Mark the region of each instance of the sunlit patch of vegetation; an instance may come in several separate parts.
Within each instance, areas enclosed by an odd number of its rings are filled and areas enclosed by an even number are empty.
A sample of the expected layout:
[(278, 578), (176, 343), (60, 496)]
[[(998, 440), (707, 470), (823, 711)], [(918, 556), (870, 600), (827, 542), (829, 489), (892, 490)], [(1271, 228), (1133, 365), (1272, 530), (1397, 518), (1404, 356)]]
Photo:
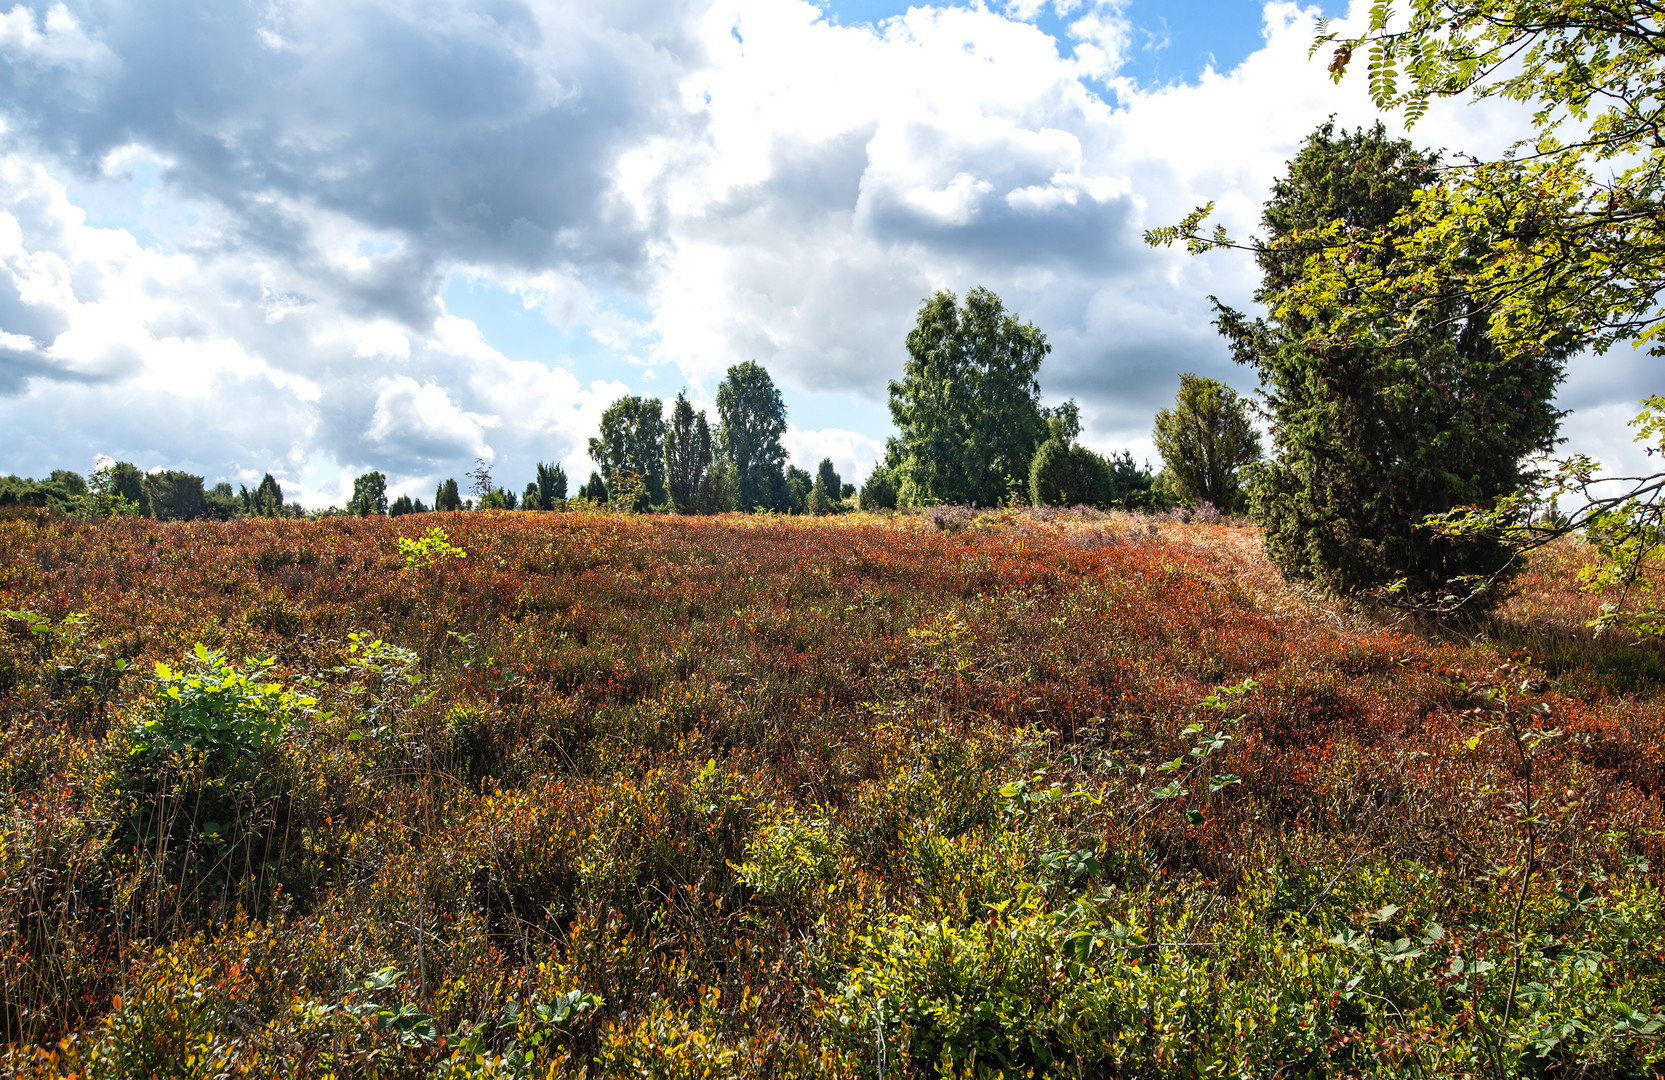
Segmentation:
[(1566, 572), (1543, 555), (1491, 631), (1504, 647), (1358, 624), (1277, 585), (1246, 527), (1099, 515), (1091, 521), (1008, 510), (940, 528), (928, 515), (676, 518), (590, 513), (176, 523), (27, 516), (0, 521), (0, 1020), (8, 1070), (23, 1076), (1278, 1076), (1647, 1075), (1665, 1055), (1665, 916), (1660, 903), (1664, 711), (1647, 666), (1609, 679), (1574, 630), (1548, 666), (1513, 652), (1543, 644)]

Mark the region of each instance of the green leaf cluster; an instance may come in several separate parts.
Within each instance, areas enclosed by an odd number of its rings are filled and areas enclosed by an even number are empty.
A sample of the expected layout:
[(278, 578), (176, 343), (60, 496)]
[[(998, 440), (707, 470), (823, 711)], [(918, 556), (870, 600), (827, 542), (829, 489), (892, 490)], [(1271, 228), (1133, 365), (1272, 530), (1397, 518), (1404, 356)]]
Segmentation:
[[(1236, 359), (1258, 370), (1272, 426), (1274, 460), (1258, 470), (1250, 501), (1271, 558), (1288, 576), (1312, 581), (1330, 594), (1357, 595), (1397, 586), (1412, 597), (1438, 596), (1484, 583), (1475, 600), (1495, 600), (1516, 566), (1512, 551), (1492, 538), (1451, 537), (1418, 527), (1424, 517), (1467, 505), (1487, 506), (1520, 490), (1534, 479), (1526, 459), (1552, 448), (1559, 416), (1552, 398), (1576, 339), (1564, 334), (1543, 350), (1513, 352), (1494, 339), (1483, 307), (1447, 281), (1436, 287), (1443, 299), (1417, 334), (1407, 334), (1390, 318), (1377, 316), (1369, 298), (1354, 290), (1320, 296), (1310, 289), (1315, 267), (1342, 233), (1355, 238), (1348, 259), (1378, 267), (1394, 289), (1417, 293), (1425, 283), (1393, 278), (1393, 253), (1405, 230), (1400, 215), (1437, 175), (1435, 158), (1376, 129), (1338, 133), (1329, 121), (1312, 134), (1275, 187), (1262, 219), (1269, 238), (1254, 245), (1264, 281), (1255, 298), (1272, 310), (1271, 318), (1251, 320), (1217, 302), (1219, 330), (1230, 339)], [(1353, 320), (1363, 327), (1358, 335), (1335, 335), (1335, 318)]]
[(261, 750), (277, 741), (288, 727), (303, 723), (316, 701), (265, 677), (276, 661), (256, 658), (240, 669), (221, 653), (198, 643), (186, 660), (186, 668), (178, 671), (162, 661), (155, 664), (156, 706), (131, 732), (128, 753), (136, 767), (149, 767), (177, 754), (228, 771), (245, 767)]
[(953, 293), (939, 290), (921, 307), (916, 325), (906, 338), (908, 355), (902, 380), (889, 382), (891, 417), (900, 434), (892, 441), (887, 462), (899, 479), (899, 501), (906, 505), (954, 504), (996, 507), (1007, 493), (1007, 478), (1027, 476), (1037, 448), (1048, 438), (1047, 413), (1039, 404), (1038, 369), (1051, 348), (1041, 330), (1008, 314), (999, 298), (990, 290), (974, 287), (960, 304)]
[(1180, 375), (1180, 388), (1173, 408), (1160, 410), (1155, 417), (1154, 440), (1178, 498), (1189, 505), (1207, 502), (1224, 513), (1241, 513), (1246, 507), (1246, 497), (1240, 478), (1244, 468), (1262, 457), (1260, 438), (1251, 423), (1247, 404), (1234, 390), (1217, 381), (1188, 373)]

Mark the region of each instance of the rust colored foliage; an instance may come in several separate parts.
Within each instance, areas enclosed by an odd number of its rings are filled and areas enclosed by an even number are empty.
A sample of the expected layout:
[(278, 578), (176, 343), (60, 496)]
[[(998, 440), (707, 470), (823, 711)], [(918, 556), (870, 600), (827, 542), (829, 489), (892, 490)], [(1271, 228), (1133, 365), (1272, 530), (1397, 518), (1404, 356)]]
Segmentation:
[[(1646, 1071), (1662, 958), (1651, 928), (1665, 824), (1665, 735), (1657, 656), (1580, 635), (1559, 549), (1523, 575), (1524, 590), (1477, 645), (1377, 626), (1289, 591), (1267, 568), (1251, 528), (1124, 517), (1081, 523), (1006, 512), (949, 532), (920, 517), (656, 517), (578, 512), (175, 524), (30, 515), (0, 520), (0, 1024), (16, 1072), (140, 1075), (191, 1054), (190, 1075), (878, 1075), (987, 1068), (1075, 1075), (1204, 1075), (1219, 1064), (1297, 1075), (1392, 1075), (1429, 1043), (1471, 1048), (1473, 1070), (1496, 1066), (1482, 1006), (1502, 990), (1452, 972), (1520, 945), (1502, 929), (1511, 881), (1528, 880), (1531, 925), (1587, 952), (1625, 914), (1629, 946), (1605, 945), (1604, 1035), (1556, 1038), (1544, 1061)], [(188, 671), (198, 645), (231, 664), (272, 657), (264, 678), (308, 705), (234, 767), (186, 750), (139, 767), (133, 731), (159, 713), (157, 662)], [(1537, 875), (1519, 876), (1518, 767), (1481, 728), (1475, 681), (1512, 656), (1531, 674), (1501, 707), (1546, 709), (1555, 730), (1535, 758)], [(1309, 975), (1318, 989), (1255, 1040), (1194, 1010), (1163, 1030), (1164, 1004), (1207, 986), (1221, 1018), (1259, 1008)], [(1563, 954), (1538, 952), (1549, 1005), (1516, 1012), (1513, 1066), (1575, 995), (1555, 989)], [(1371, 1001), (1321, 979), (1401, 936), (1423, 952), (1379, 963)], [(399, 545), (437, 526), (466, 557), (406, 558)], [(978, 1014), (926, 1007), (933, 998), (991, 1003)], [(1608, 1015), (1621, 986), (1635, 1017)], [(1571, 917), (1554, 905), (1595, 889)]]

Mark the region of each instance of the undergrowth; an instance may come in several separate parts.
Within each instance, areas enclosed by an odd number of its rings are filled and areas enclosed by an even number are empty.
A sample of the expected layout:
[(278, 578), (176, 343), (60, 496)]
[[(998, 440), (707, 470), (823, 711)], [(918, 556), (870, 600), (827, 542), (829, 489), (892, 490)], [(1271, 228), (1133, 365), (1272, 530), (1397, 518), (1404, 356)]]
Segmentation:
[(717, 1077), (1083, 1076), (1088, 1077), (1638, 1076), (1659, 1072), (1665, 966), (1660, 886), (1662, 713), (1652, 661), (1596, 662), (1612, 650), (1569, 631), (1555, 639), (1532, 604), (1562, 586), (1543, 565), (1488, 640), (1467, 644), (1318, 618), (1242, 560), (1251, 531), (1223, 525), (984, 516), (953, 530), (907, 516), (815, 520), (485, 513), (404, 519), (83, 524), (43, 515), (0, 520), (0, 1026), (7, 1070), (21, 1076)]

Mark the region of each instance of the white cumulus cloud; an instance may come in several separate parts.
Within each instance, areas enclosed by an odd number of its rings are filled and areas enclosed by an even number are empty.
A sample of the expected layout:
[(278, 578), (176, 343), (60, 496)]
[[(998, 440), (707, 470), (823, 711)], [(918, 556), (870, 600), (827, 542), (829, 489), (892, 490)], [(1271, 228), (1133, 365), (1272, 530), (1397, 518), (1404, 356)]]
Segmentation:
[[(542, 460), (562, 462), (576, 482), (588, 474), (585, 443), (610, 400), (629, 392), (710, 400), (726, 367), (755, 358), (800, 399), (825, 392), (880, 408), (920, 303), (935, 290), (990, 286), (1055, 347), (1040, 376), (1047, 401), (1079, 400), (1090, 444), (1154, 458), (1149, 423), (1189, 370), (1252, 388), (1210, 326), (1209, 294), (1246, 306), (1257, 278), (1247, 256), (1147, 249), (1140, 234), (1209, 200), (1234, 235), (1252, 233), (1273, 179), (1319, 122), (1374, 123), (1359, 79), (1332, 86), (1320, 61), (1308, 61), (1314, 9), (1268, 3), (1263, 44), (1234, 69), (1147, 89), (1120, 75), (1131, 41), (1126, 6), (1106, 0), (1009, 0), (1004, 4), (917, 6), (872, 25), (843, 26), (804, 0), (676, 0), (664, 4), (437, 0), (204, 5), (187, 0), (63, 0), (0, 11), (0, 413), (10, 469), (88, 468), (95, 454), (252, 483), (268, 469), (302, 500), (341, 502), (357, 472), (380, 468), (398, 490), (422, 495), (482, 457), (514, 487)], [(1639, 357), (1575, 360), (1564, 394), (1573, 448), (1637, 460), (1613, 423), (1649, 385)], [(1437, 105), (1412, 135), (1423, 144), (1493, 155), (1528, 130), (1521, 107)], [(881, 454), (884, 432), (824, 416), (794, 419), (787, 446), (806, 469), (825, 456), (857, 483)], [(519, 339), (476, 311), (449, 310), (446, 289), (459, 282), (488, 289), (521, 317)], [(1045, 8), (1064, 22), (1056, 40), (1032, 23)]]

